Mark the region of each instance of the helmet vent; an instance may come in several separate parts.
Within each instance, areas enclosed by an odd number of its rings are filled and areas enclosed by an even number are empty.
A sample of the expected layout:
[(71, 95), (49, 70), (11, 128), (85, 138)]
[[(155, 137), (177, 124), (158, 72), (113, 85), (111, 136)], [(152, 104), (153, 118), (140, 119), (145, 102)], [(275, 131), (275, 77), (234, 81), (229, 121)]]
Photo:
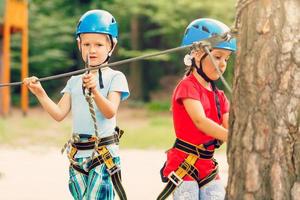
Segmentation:
[(199, 29), (199, 25), (196, 24), (192, 26), (195, 27), (193, 28)]
[(187, 29), (184, 35), (187, 35), (190, 29)]
[(210, 33), (209, 29), (205, 26), (202, 26), (202, 30), (208, 33)]
[(79, 21), (77, 25), (77, 29), (78, 29), (82, 21)]
[(115, 19), (113, 17), (112, 19), (112, 23), (115, 23)]

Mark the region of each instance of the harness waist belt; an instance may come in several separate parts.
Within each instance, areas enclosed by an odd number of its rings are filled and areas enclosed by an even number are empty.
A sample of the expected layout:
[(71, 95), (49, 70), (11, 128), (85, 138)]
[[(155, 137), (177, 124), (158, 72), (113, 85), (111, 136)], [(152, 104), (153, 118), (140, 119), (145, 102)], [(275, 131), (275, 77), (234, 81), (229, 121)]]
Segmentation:
[[(94, 149), (95, 147), (96, 138), (93, 138), (93, 136), (90, 136), (90, 138), (86, 138), (92, 141), (82, 142), (71, 143), (73, 147), (78, 149), (79, 150), (87, 150)], [(102, 138), (100, 138), (98, 145), (99, 146), (109, 145), (112, 144), (116, 143), (117, 145), (119, 142), (119, 136), (116, 134), (114, 134), (114, 135)], [(82, 135), (78, 135), (81, 137), (79, 138), (84, 138), (80, 136)]]
[(123, 133), (123, 130), (119, 129), (119, 127), (115, 127), (115, 131), (113, 135), (106, 137), (102, 138), (98, 138), (94, 136), (86, 134), (79, 134), (79, 137), (82, 139), (88, 139), (88, 141), (86, 142), (75, 142), (71, 144), (73, 147), (79, 150), (90, 150), (95, 148), (95, 144), (98, 139), (98, 147), (113, 144), (118, 144), (121, 137)]
[(182, 151), (186, 153), (195, 155), (202, 159), (209, 159), (213, 158), (214, 150), (206, 150), (203, 144), (202, 144), (198, 146), (186, 142), (177, 138), (173, 147)]

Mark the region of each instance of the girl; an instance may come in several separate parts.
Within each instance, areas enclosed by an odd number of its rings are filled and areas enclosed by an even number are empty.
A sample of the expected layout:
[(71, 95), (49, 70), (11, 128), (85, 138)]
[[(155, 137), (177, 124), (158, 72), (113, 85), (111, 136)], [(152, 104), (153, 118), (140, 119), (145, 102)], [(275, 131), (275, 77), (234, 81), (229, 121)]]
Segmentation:
[[(186, 55), (184, 61), (188, 68), (186, 75), (179, 83), (174, 91), (172, 99), (172, 107), (174, 127), (176, 135), (176, 140), (174, 146), (167, 153), (167, 160), (162, 170), (162, 178), (164, 182), (168, 182), (167, 186), (159, 196), (158, 199), (164, 199), (174, 191), (174, 199), (197, 200), (220, 199), (224, 199), (225, 195), (225, 190), (219, 179), (217, 162), (213, 158), (214, 149), (218, 147), (223, 142), (227, 140), (228, 131), (229, 103), (223, 91), (216, 88), (214, 81), (218, 79), (219, 75), (208, 55), (203, 50), (193, 50), (190, 54)], [(189, 45), (200, 40), (204, 40), (209, 38), (216, 34), (221, 35), (229, 31), (229, 28), (224, 24), (216, 20), (205, 18), (195, 20), (188, 25), (183, 38), (182, 45)], [(236, 51), (236, 43), (234, 38), (230, 40), (218, 43), (211, 51), (217, 65), (222, 73), (226, 70), (227, 62), (232, 52)]]

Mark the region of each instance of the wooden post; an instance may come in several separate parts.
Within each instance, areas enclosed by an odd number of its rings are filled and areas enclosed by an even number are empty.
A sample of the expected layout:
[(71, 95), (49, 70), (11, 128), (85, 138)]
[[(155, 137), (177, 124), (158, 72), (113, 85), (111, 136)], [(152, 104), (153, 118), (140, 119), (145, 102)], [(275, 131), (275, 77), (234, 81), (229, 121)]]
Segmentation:
[[(4, 74), (3, 69), (3, 47), (2, 43), (3, 44), (2, 38), (0, 35), (0, 80), (1, 84), (3, 82), (2, 77), (3, 72)], [(3, 97), (2, 99), (3, 95), (2, 88), (0, 88), (0, 115), (3, 115)], [(1, 31), (3, 27), (1, 25)]]
[[(5, 5), (3, 25), (3, 53), (3, 64), (0, 76), (1, 83), (10, 83), (10, 44), (11, 34), (15, 32), (21, 32), (22, 36), (21, 62), (21, 79), (22, 79), (28, 76), (28, 0), (6, 0)], [(9, 113), (11, 101), (10, 94), (10, 87), (2, 87), (0, 93), (0, 105), (2, 109), (0, 113), (5, 116)], [(21, 86), (21, 105), (23, 113), (26, 114), (28, 107), (28, 90), (25, 86)]]
[[(23, 7), (24, 6), (23, 10), (24, 14), (23, 13), (24, 20), (22, 32), (22, 47), (21, 60), (22, 58), (21, 80), (22, 80), (27, 77), (28, 77), (28, 8), (28, 4), (25, 0)], [(26, 86), (22, 84), (21, 89), (21, 107), (24, 115), (25, 114), (26, 114), (28, 110), (28, 90)]]
[[(8, 0), (6, 1), (4, 18), (3, 31), (3, 69), (2, 78), (3, 83), (7, 83), (10, 82), (10, 37), (11, 39), (10, 33), (10, 29), (11, 23), (10, 25), (9, 11), (10, 1)], [(10, 88), (8, 87), (4, 87), (0, 90), (2, 90), (2, 111), (3, 115), (7, 115), (9, 111), (10, 103)]]

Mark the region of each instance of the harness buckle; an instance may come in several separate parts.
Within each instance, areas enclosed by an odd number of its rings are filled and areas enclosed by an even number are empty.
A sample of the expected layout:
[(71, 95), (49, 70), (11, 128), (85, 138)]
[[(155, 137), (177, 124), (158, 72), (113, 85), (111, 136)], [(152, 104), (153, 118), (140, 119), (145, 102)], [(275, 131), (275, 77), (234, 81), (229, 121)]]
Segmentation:
[(179, 166), (188, 173), (190, 171), (191, 165), (187, 162), (185, 161)]
[(107, 170), (110, 175), (111, 176), (121, 170), (121, 168), (119, 166), (115, 165), (113, 167), (109, 169), (107, 167)]
[(106, 147), (100, 147), (102, 148), (98, 148), (98, 152), (102, 158), (107, 168), (108, 169), (113, 170), (111, 169), (115, 167), (115, 162), (114, 164), (113, 159), (109, 151)]
[(200, 158), (203, 153), (201, 153), (201, 150), (206, 150), (203, 144), (201, 144), (197, 146), (196, 147), (197, 156)]
[(177, 186), (179, 186), (183, 181), (173, 170), (168, 176), (168, 178), (171, 182)]
[(200, 158), (201, 157), (201, 153), (198, 147), (196, 147), (197, 156)]

